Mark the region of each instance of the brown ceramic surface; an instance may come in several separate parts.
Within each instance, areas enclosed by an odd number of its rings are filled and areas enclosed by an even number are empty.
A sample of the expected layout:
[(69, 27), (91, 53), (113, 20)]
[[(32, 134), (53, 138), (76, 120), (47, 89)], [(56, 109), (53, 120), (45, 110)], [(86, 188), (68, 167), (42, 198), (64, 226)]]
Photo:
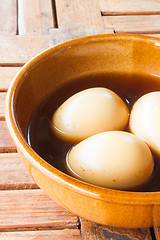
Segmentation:
[(15, 78), (12, 83), (8, 92), (6, 103), (6, 118), (9, 130), (27, 169), (35, 181), (51, 198), (60, 203), (75, 214), (96, 222), (108, 225), (123, 227), (146, 227), (153, 226), (155, 222), (160, 225), (160, 193), (140, 193), (111, 190), (106, 188), (102, 188), (84, 183), (61, 172), (50, 165), (37, 155), (27, 143), (26, 139), (28, 123), (31, 115), (35, 107), (45, 95), (58, 86), (58, 85), (84, 74), (100, 72), (112, 72), (137, 73), (139, 72), (160, 75), (160, 40), (143, 36), (127, 35), (104, 35), (92, 36), (75, 40), (56, 46), (45, 51), (26, 64)]

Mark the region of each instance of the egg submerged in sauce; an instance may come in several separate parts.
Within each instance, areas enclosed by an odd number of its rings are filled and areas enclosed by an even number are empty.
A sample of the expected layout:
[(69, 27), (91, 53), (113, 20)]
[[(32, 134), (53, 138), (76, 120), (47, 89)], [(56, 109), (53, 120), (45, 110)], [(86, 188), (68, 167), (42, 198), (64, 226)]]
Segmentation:
[(145, 143), (133, 134), (121, 131), (110, 131), (106, 132), (100, 133), (88, 138), (81, 142), (71, 149), (67, 156), (67, 164), (69, 171), (71, 175), (89, 183), (104, 187), (123, 190), (130, 189), (137, 187), (143, 184), (149, 180), (152, 174), (154, 166), (153, 158), (150, 150), (146, 143)]
[[(115, 92), (123, 101), (127, 103), (129, 110), (139, 98), (147, 93), (155, 91), (160, 91), (160, 84), (159, 77), (143, 74), (122, 74), (106, 73), (104, 74), (94, 74), (80, 77), (73, 80), (58, 88), (52, 92), (38, 105), (33, 114), (29, 124), (28, 131), (28, 142), (36, 152), (50, 164), (61, 171), (65, 173), (73, 176), (73, 172), (69, 171), (66, 165), (66, 155), (69, 150), (75, 145), (75, 141), (71, 142), (70, 140), (61, 138), (57, 133), (53, 132), (52, 120), (53, 114), (65, 101), (78, 92), (91, 88), (104, 88), (109, 89)], [(124, 190), (131, 190), (134, 192), (155, 192), (160, 191), (160, 159), (158, 155), (153, 153), (154, 161), (154, 169), (151, 177), (147, 178), (145, 183), (137, 187), (130, 189), (124, 188)], [(74, 176), (81, 179), (85, 181), (83, 177), (79, 177), (75, 174)], [(116, 154), (116, 145), (114, 150)], [(117, 179), (112, 178), (113, 181)], [(126, 128), (125, 131), (129, 131)]]
[(151, 92), (142, 96), (142, 97), (137, 100), (132, 109), (129, 124), (130, 131), (142, 139), (147, 143), (154, 153), (160, 156), (160, 91), (154, 91), (156, 92)]
[(128, 122), (129, 111), (127, 105), (123, 101), (117, 94), (110, 90), (106, 88), (102, 87), (97, 87), (93, 88), (90, 88), (79, 92), (75, 94), (68, 99), (57, 109), (53, 115), (52, 120), (52, 128), (54, 133), (63, 140), (67, 140), (71, 141), (76, 142), (80, 141), (95, 134), (106, 131), (117, 130), (123, 130), (126, 126)]

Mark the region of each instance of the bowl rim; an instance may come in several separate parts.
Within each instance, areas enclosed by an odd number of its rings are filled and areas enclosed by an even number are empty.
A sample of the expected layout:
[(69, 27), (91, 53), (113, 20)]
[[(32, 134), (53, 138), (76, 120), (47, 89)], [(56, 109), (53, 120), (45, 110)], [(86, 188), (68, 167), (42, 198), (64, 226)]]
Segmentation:
[(14, 103), (15, 93), (23, 75), (32, 68), (32, 66), (36, 64), (51, 53), (56, 54), (60, 51), (64, 50), (71, 46), (92, 41), (96, 42), (108, 40), (139, 41), (143, 41), (149, 44), (153, 44), (160, 48), (160, 39), (153, 37), (141, 35), (129, 34), (101, 34), (97, 35), (93, 35), (74, 39), (54, 46), (50, 47), (39, 53), (28, 61), (19, 71), (15, 76), (12, 81), (9, 87), (6, 98), (5, 105), (5, 115), (8, 128), (12, 138), (18, 148), (29, 161), (37, 168), (48, 176), (58, 184), (63, 185), (63, 187), (71, 190), (79, 194), (86, 195), (89, 197), (94, 198), (105, 201), (114, 203), (129, 204), (137, 205), (160, 204), (160, 192), (136, 192), (117, 190), (106, 188), (101, 187), (90, 184), (77, 179), (62, 172), (57, 169), (49, 164), (43, 159), (29, 146), (27, 142), (23, 136), (17, 123), (15, 114), (13, 108)]

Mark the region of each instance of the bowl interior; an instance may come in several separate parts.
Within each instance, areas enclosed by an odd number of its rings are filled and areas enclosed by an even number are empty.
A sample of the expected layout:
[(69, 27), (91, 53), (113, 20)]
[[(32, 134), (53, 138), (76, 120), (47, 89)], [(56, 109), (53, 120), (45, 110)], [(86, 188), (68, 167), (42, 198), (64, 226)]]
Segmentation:
[[(8, 109), (7, 113), (8, 125), (13, 138), (20, 149), (27, 154), (32, 161), (37, 164), (43, 161), (43, 169), (47, 170), (53, 177), (60, 178), (63, 183), (70, 185), (77, 189), (77, 183), (79, 187), (79, 191), (86, 188), (87, 193), (93, 194), (93, 192), (98, 196), (107, 197), (116, 193), (118, 201), (122, 200), (127, 202), (130, 197), (133, 201), (133, 197), (136, 202), (142, 203), (145, 195), (146, 201), (150, 201), (150, 197), (146, 193), (141, 199), (141, 193), (137, 194), (130, 192), (130, 194), (122, 191), (103, 189), (99, 187), (89, 185), (83, 183), (79, 183), (75, 178), (75, 180), (58, 172), (47, 164), (45, 161), (36, 155), (32, 148), (27, 145), (28, 127), (31, 116), (36, 107), (45, 96), (58, 87), (68, 82), (73, 81), (79, 77), (91, 74), (107, 73), (124, 74), (145, 74), (157, 76), (160, 76), (160, 63), (159, 59), (160, 51), (160, 41), (157, 39), (143, 36), (118, 34), (112, 35), (100, 35), (87, 37), (74, 40), (58, 45), (43, 52), (35, 57), (25, 65), (15, 78), (9, 90), (8, 96)], [(153, 193), (155, 195), (151, 202), (160, 201), (160, 196)], [(87, 190), (89, 186), (90, 191)]]
[(38, 103), (51, 91), (64, 83), (83, 75), (97, 73), (113, 72), (114, 73), (143, 73), (155, 75), (160, 75), (160, 64), (159, 57), (160, 47), (156, 44), (156, 40), (136, 36), (120, 35), (115, 36), (109, 35), (110, 36), (103, 35), (101, 36), (95, 36), (72, 41), (50, 49), (36, 57), (25, 66), (19, 74), (15, 83), (15, 89), (13, 97), (13, 112), (16, 122), (25, 138), (27, 137), (28, 124), (32, 113)]
[[(80, 77), (91, 74), (112, 73), (117, 74), (133, 74), (152, 75), (157, 77), (159, 83), (160, 69), (160, 63), (159, 59), (160, 53), (160, 41), (159, 39), (136, 35), (112, 34), (110, 35), (100, 35), (87, 37), (74, 40), (58, 45), (43, 52), (35, 57), (24, 66), (13, 81), (8, 92), (6, 104), (6, 118), (9, 129), (25, 164), (30, 173), (40, 187), (52, 198), (58, 201), (71, 211), (90, 220), (109, 225), (126, 227), (140, 227), (153, 226), (153, 214), (159, 217), (160, 208), (153, 212), (153, 206), (160, 206), (160, 192), (141, 193), (121, 191), (98, 187), (82, 182), (67, 175), (59, 171), (50, 165), (33, 151), (33, 149), (27, 144), (28, 127), (31, 116), (36, 107), (42, 99), (55, 89), (62, 85), (75, 80)], [(121, 217), (117, 219), (117, 212)]]

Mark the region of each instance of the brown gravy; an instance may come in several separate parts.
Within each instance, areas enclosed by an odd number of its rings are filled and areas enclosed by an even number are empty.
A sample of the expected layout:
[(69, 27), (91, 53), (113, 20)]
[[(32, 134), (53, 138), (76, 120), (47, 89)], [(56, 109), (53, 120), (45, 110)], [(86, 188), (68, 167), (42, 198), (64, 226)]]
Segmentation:
[[(156, 91), (160, 91), (160, 80), (158, 76), (147, 75), (137, 74), (122, 74), (104, 73), (102, 74), (95, 74), (81, 77), (72, 80), (68, 83), (58, 88), (51, 93), (38, 105), (31, 118), (28, 129), (28, 142), (35, 151), (50, 164), (62, 171), (68, 174), (65, 161), (67, 152), (72, 146), (72, 145), (62, 141), (57, 138), (53, 133), (51, 129), (51, 118), (54, 112), (64, 101), (77, 92), (92, 87), (105, 87), (112, 90), (120, 96), (127, 104), (130, 110), (137, 99), (143, 95), (149, 92)], [(160, 159), (156, 156), (154, 156), (155, 162), (155, 166), (154, 170), (153, 175), (149, 182), (144, 185), (138, 189), (133, 190), (146, 192), (155, 191), (160, 191)]]

